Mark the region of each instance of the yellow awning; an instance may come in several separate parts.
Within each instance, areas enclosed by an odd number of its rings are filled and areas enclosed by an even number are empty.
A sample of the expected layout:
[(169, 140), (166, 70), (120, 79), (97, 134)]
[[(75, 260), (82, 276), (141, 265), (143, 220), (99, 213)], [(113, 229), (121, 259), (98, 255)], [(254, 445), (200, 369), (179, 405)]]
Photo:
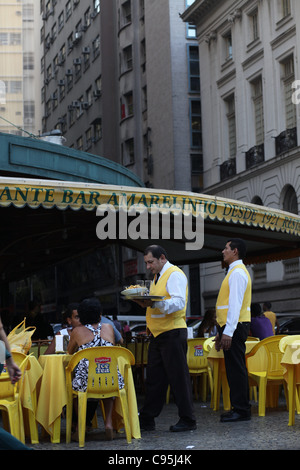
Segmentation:
[[(2, 229), (0, 239), (0, 269), (7, 279), (15, 279), (46, 266), (113, 243), (130, 247), (142, 251), (148, 244), (157, 243), (166, 247), (170, 260), (177, 264), (185, 264), (221, 261), (221, 252), (227, 240), (233, 237), (240, 237), (246, 241), (248, 249), (246, 263), (259, 263), (296, 257), (300, 256), (300, 217), (280, 210), (213, 196), (181, 191), (170, 191), (154, 189), (45, 180), (14, 178), (0, 178), (0, 212)], [(101, 240), (97, 237), (96, 228), (99, 220), (96, 210), (100, 204), (110, 204), (117, 214), (120, 207), (128, 210), (135, 205), (149, 212), (155, 206), (162, 214), (175, 207), (185, 215), (190, 213), (204, 218), (204, 245), (202, 249), (194, 251), (186, 249), (184, 236), (180, 239), (140, 238), (133, 239), (129, 237)]]

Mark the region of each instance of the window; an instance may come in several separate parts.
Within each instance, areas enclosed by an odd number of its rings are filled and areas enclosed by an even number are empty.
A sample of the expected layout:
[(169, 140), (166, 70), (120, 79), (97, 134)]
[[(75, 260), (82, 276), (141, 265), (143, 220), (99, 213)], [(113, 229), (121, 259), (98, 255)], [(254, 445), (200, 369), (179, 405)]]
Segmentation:
[(86, 101), (90, 107), (92, 104), (93, 93), (92, 86), (91, 87), (90, 86), (86, 92)]
[(101, 12), (100, 11), (100, 0), (94, 0), (94, 11), (97, 13)]
[(125, 94), (122, 100), (121, 101), (121, 119), (125, 119), (126, 118), (133, 115), (133, 94), (134, 93), (130, 92), (126, 94)]
[(132, 47), (131, 45), (123, 49), (123, 59), (124, 71), (128, 71), (128, 70), (132, 69), (133, 64), (132, 53)]
[(59, 16), (58, 19), (58, 31), (61, 31), (62, 27), (63, 29), (64, 23), (64, 12), (62, 11)]
[(8, 45), (9, 43), (9, 38), (8, 33), (0, 33), (0, 45)]
[(77, 140), (76, 142), (76, 146), (78, 150), (83, 150), (83, 139), (81, 135)]
[(225, 61), (231, 60), (233, 58), (232, 47), (232, 34), (230, 29), (223, 37), (224, 45), (224, 57)]
[(127, 140), (126, 140), (124, 144), (123, 145), (122, 150), (123, 156), (122, 154), (123, 165), (128, 165), (133, 164), (135, 159), (134, 154), (134, 139), (132, 138)]
[(232, 95), (225, 100), (226, 104), (227, 111), (226, 115), (227, 119), (228, 133), (229, 157), (230, 158), (235, 158), (236, 156), (236, 147), (237, 149), (236, 140), (236, 127), (235, 106), (234, 95)]
[(56, 89), (52, 96), (52, 108), (53, 110), (57, 107), (58, 103), (58, 93)]
[(198, 153), (196, 154), (191, 154), (191, 190), (195, 192), (198, 192), (202, 190), (203, 186), (203, 157), (202, 153)]
[(21, 34), (19, 33), (10, 33), (10, 45), (21, 45)]
[(102, 88), (102, 78), (101, 76), (99, 77), (95, 80), (95, 90), (94, 94), (96, 98), (97, 97), (101, 96)]
[(286, 129), (291, 129), (296, 127), (296, 106), (292, 100), (292, 91), (293, 93), (292, 84), (295, 80), (294, 65), (294, 58), (295, 57), (291, 56), (285, 60), (282, 64), (282, 77), (284, 92), (285, 117), (286, 119)]
[(252, 82), (252, 97), (254, 108), (255, 133), (256, 137), (256, 144), (259, 145), (264, 142), (264, 113), (263, 100), (262, 81), (262, 77), (258, 77), (255, 81)]
[(283, 201), (283, 210), (291, 213), (298, 214), (298, 206), (297, 195), (294, 188), (290, 185), (288, 185), (285, 191), (285, 193)]
[(194, 148), (202, 148), (202, 141), (201, 118), (201, 103), (199, 99), (195, 100), (191, 100), (190, 103), (190, 119), (191, 141), (191, 147)]
[(95, 40), (94, 40), (92, 44), (93, 50), (93, 58), (95, 59), (100, 53), (100, 36), (98, 35)]
[(34, 54), (32, 53), (24, 53), (23, 58), (23, 69), (26, 70), (33, 70), (34, 68)]
[(86, 131), (85, 135), (86, 145), (86, 150), (90, 149), (92, 145), (92, 128), (90, 128)]
[(67, 40), (68, 50), (68, 54), (73, 48), (73, 31), (69, 36)]
[(122, 20), (121, 23), (121, 27), (129, 23), (131, 23), (131, 2), (132, 1), (128, 0), (122, 4), (121, 9)]
[(10, 83), (10, 87), (9, 92), (13, 94), (17, 94), (22, 93), (22, 81), (11, 81)]
[(97, 118), (93, 123), (94, 133), (94, 141), (96, 142), (102, 138), (102, 122), (101, 118)]
[(252, 39), (254, 41), (259, 38), (258, 18), (258, 12), (256, 9), (250, 16), (251, 19)]
[(196, 39), (197, 35), (197, 32), (196, 25), (188, 23), (187, 26), (187, 38), (190, 39)]
[(5, 105), (6, 103), (6, 87), (5, 82), (0, 80), (0, 103), (1, 105)]
[(84, 24), (85, 28), (88, 28), (90, 26), (91, 22), (91, 18), (90, 11), (91, 11), (90, 7), (85, 11), (84, 16)]
[(281, 0), (282, 6), (282, 16), (283, 18), (291, 14), (291, 9), (290, 0)]
[(66, 2), (66, 8), (65, 6), (66, 12), (66, 19), (67, 21), (70, 17), (72, 13), (72, 5), (71, 0), (68, 0), (67, 4)]
[(200, 81), (199, 58), (199, 50), (198, 45), (189, 45), (188, 47), (188, 51), (189, 71), (188, 69), (189, 77), (189, 92), (194, 92), (199, 93), (200, 91)]

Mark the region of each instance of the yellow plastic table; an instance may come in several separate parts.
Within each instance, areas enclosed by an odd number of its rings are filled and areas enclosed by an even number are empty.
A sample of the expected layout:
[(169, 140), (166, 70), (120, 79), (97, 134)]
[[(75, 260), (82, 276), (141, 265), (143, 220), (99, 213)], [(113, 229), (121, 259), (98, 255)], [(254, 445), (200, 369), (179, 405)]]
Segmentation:
[(289, 420), (288, 425), (291, 426), (295, 424), (295, 414), (297, 394), (297, 388), (300, 383), (300, 347), (299, 342), (294, 344), (287, 344), (282, 358), (281, 363), (285, 370), (284, 378), (287, 382), (288, 388), (288, 398)]
[(37, 399), (37, 389), (38, 383), (43, 374), (43, 370), (37, 360), (34, 356), (29, 356), (30, 367), (31, 368), (25, 371), (24, 378), (21, 391), (20, 392), (23, 411), (25, 411), (24, 415), (25, 419), (24, 423), (26, 427), (30, 429), (31, 443), (35, 444), (39, 443), (38, 432), (38, 427), (36, 419)]
[[(215, 411), (219, 410), (221, 390), (222, 388), (223, 404), (224, 411), (231, 410), (230, 396), (230, 392), (226, 373), (224, 357), (223, 350), (217, 351), (215, 348), (214, 343), (211, 349), (208, 354), (208, 360), (211, 362), (213, 370), (213, 394), (212, 407)], [(257, 344), (257, 341), (246, 341), (246, 355), (250, 352), (253, 347)]]
[(37, 421), (41, 424), (46, 431), (50, 435), (52, 443), (60, 443), (61, 419), (61, 415), (63, 408), (67, 402), (65, 370), (71, 356), (67, 355), (54, 354), (52, 355), (41, 355), (38, 361), (43, 369), (43, 375), (41, 380), (37, 406), (36, 417)]

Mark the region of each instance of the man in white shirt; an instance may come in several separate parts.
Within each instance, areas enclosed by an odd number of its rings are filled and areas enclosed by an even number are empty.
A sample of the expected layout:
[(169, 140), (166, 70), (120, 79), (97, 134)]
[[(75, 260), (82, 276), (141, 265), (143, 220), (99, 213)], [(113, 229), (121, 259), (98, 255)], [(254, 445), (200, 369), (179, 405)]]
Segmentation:
[(225, 362), (226, 372), (230, 390), (230, 395), (232, 410), (228, 413), (221, 415), (221, 422), (233, 422), (243, 420), (249, 420), (251, 416), (251, 408), (249, 400), (249, 396), (248, 375), (245, 360), (245, 342), (249, 333), (251, 317), (250, 307), (251, 303), (251, 278), (242, 260), (246, 253), (246, 246), (242, 239), (230, 239), (222, 252), (224, 262), (228, 267), (228, 272), (221, 286), (216, 305), (217, 319), (219, 326), (216, 338), (216, 350), (223, 349)]
[(148, 353), (148, 361), (146, 373), (146, 393), (144, 405), (140, 411), (140, 422), (141, 430), (150, 431), (155, 429), (155, 419), (160, 413), (165, 403), (168, 385), (170, 385), (178, 408), (179, 422), (169, 427), (171, 432), (177, 432), (196, 430), (196, 422), (194, 413), (191, 383), (187, 361), (187, 330), (185, 316), (188, 292), (186, 275), (179, 268), (171, 264), (167, 259), (167, 255), (164, 249), (156, 244), (146, 249), (144, 255), (146, 266), (155, 277), (150, 289), (151, 294), (166, 297), (160, 301), (147, 301), (139, 302), (143, 307), (147, 307), (146, 320), (148, 329), (152, 332)]

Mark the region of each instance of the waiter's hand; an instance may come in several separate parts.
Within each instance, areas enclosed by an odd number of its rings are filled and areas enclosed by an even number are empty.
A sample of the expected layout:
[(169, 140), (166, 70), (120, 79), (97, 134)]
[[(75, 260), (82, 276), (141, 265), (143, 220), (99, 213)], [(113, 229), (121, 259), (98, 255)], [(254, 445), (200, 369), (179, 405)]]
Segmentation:
[(225, 351), (230, 349), (232, 341), (232, 337), (231, 337), (227, 335), (222, 334), (221, 340), (219, 341), (219, 345), (220, 349), (226, 350)]

